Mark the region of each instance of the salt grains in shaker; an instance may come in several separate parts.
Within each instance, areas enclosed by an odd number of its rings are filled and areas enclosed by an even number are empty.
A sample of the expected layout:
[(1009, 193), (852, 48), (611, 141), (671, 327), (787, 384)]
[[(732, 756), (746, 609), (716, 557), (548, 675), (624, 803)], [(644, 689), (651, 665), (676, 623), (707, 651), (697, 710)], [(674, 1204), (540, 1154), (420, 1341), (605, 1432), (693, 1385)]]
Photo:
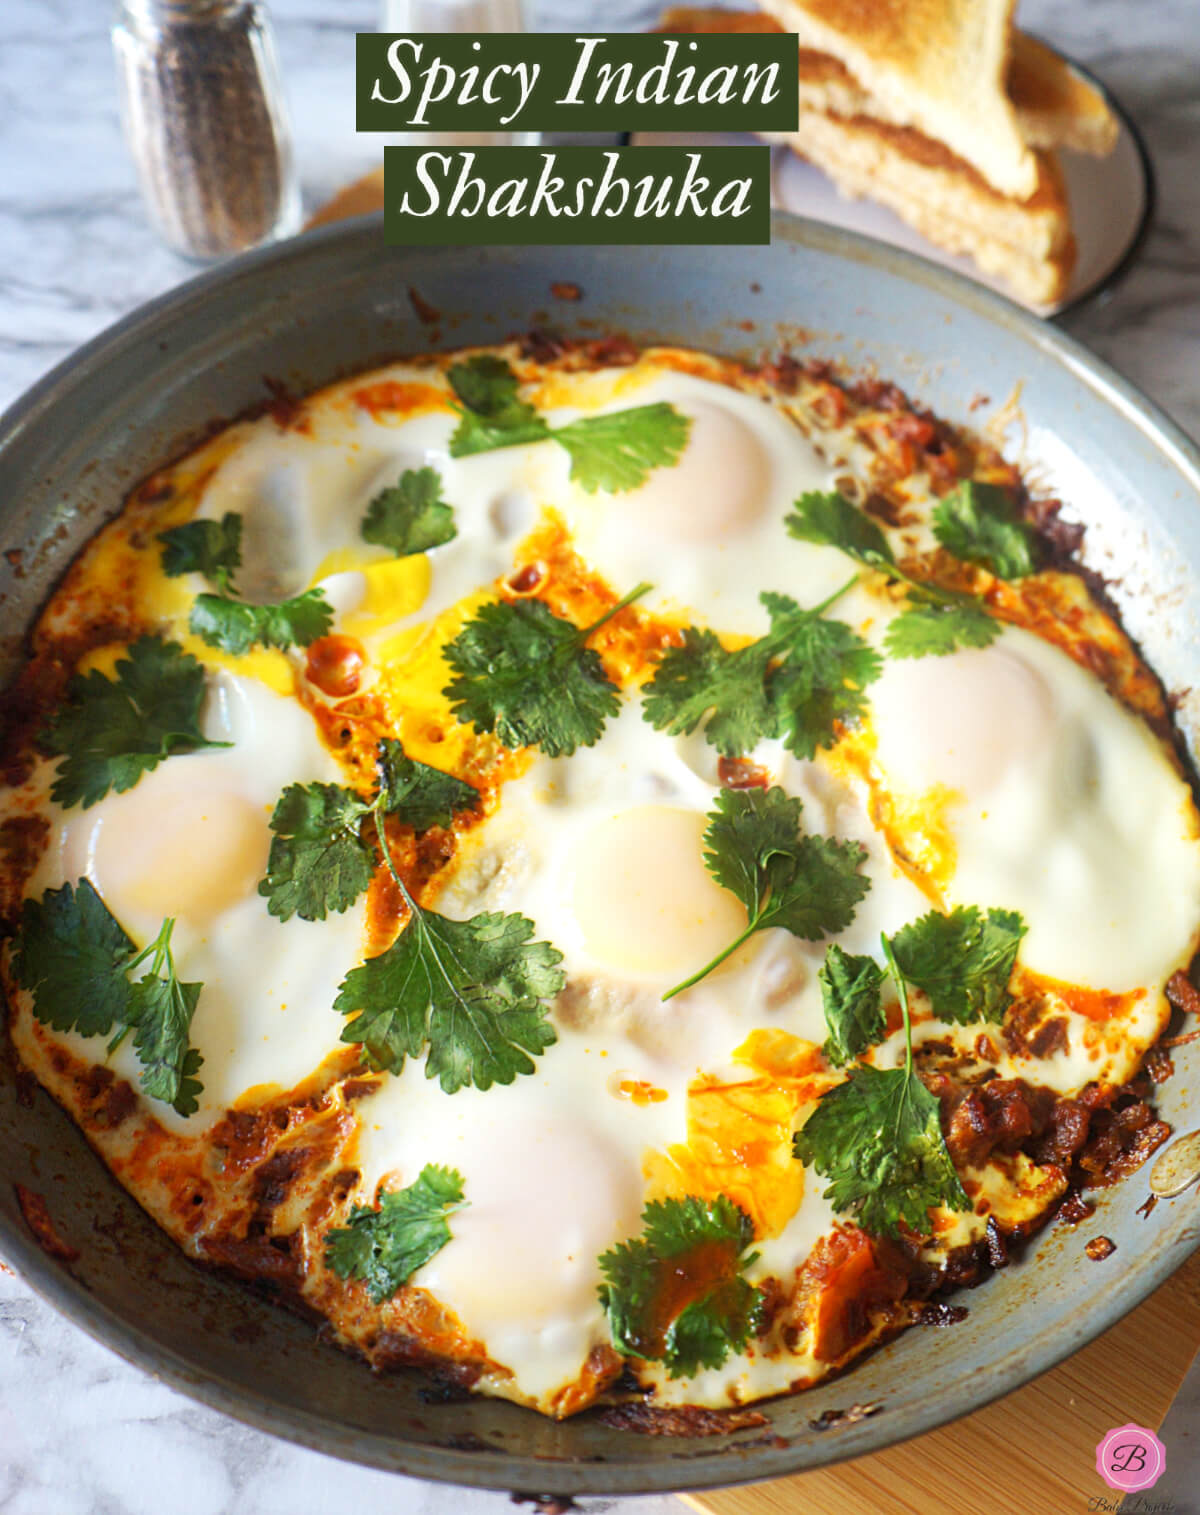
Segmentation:
[(261, 6), (252, 0), (121, 0), (112, 34), (117, 63), (122, 120), (150, 217), (169, 246), (187, 257), (205, 261), (243, 250), (298, 229), (300, 206), (271, 33)]

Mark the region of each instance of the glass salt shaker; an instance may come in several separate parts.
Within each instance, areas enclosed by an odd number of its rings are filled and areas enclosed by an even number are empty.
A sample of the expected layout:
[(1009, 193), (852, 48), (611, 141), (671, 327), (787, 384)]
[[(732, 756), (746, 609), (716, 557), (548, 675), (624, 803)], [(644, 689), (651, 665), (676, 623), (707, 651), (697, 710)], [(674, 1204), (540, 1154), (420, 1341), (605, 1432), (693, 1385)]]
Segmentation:
[(213, 260), (289, 234), (299, 228), (300, 202), (270, 25), (258, 0), (119, 0), (112, 36), (117, 65), (122, 122), (149, 215), (170, 248), (194, 260)]

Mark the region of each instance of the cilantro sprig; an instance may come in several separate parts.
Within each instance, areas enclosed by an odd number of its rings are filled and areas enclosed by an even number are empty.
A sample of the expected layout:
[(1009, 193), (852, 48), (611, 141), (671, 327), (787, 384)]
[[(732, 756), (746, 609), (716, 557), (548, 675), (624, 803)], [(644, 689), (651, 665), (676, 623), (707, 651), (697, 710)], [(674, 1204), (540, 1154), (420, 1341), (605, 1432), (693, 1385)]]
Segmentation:
[(623, 492), (638, 488), (655, 468), (674, 464), (687, 444), (691, 420), (664, 401), (577, 420), (552, 428), (530, 403), (519, 398), (519, 382), (508, 363), (494, 354), (478, 354), (448, 368), (446, 377), (458, 401), (459, 422), (448, 446), (451, 457), (462, 457), (501, 448), (552, 439), (566, 450), (571, 458), (570, 478), (587, 492)]
[(194, 601), (189, 621), (190, 630), (208, 644), (235, 656), (242, 656), (257, 645), (285, 650), (293, 646), (306, 647), (329, 631), (334, 613), (320, 588), (315, 588), (275, 604), (253, 604), (222, 595), (201, 593)]
[(61, 757), (50, 795), (59, 805), (89, 808), (112, 790), (123, 793), (170, 755), (231, 745), (205, 739), (198, 720), (205, 695), (205, 675), (201, 664), (175, 643), (147, 634), (130, 645), (124, 657), (117, 661), (112, 679), (95, 669), (70, 679), (63, 703), (40, 737), (47, 750)]
[(364, 1281), (373, 1302), (379, 1305), (389, 1299), (453, 1237), (447, 1219), (465, 1207), (463, 1178), (455, 1169), (427, 1164), (413, 1183), (401, 1190), (384, 1192), (378, 1208), (353, 1206), (345, 1227), (331, 1228), (325, 1239), (325, 1264), (341, 1277)]
[[(170, 944), (175, 920), (165, 919), (155, 940), (127, 966), (130, 973), (148, 959), (149, 971), (131, 984), (127, 1010), (128, 1024), (134, 1034), (134, 1048), (142, 1067), (140, 1082), (145, 1094), (171, 1104), (178, 1114), (188, 1116), (198, 1110), (198, 1098), (203, 1086), (195, 1076), (204, 1062), (200, 1052), (189, 1045), (190, 1026), (203, 984), (196, 982), (181, 982), (176, 975)], [(124, 1030), (109, 1047), (112, 1051), (124, 1035)]]
[[(1009, 985), (1019, 946), (1028, 928), (1019, 912), (992, 908), (985, 913), (971, 905), (947, 912), (931, 911), (884, 940), (893, 978), (921, 989), (928, 996), (934, 1014), (940, 1019), (965, 1026), (977, 1020), (1001, 1023), (1011, 1001)], [(883, 1039), (886, 1030), (881, 998), (885, 975), (872, 958), (847, 954), (836, 944), (830, 944), (819, 977), (828, 1035), (822, 1051), (830, 1062), (840, 1067)]]
[(703, 1368), (716, 1368), (764, 1327), (764, 1296), (742, 1276), (758, 1254), (744, 1255), (754, 1236), (751, 1220), (731, 1199), (721, 1194), (709, 1202), (693, 1196), (650, 1202), (642, 1212), (643, 1236), (619, 1244), (601, 1256), (598, 1264), (606, 1281), (599, 1290), (616, 1350), (641, 1359), (663, 1361), (671, 1378), (691, 1375)]
[(968, 1211), (972, 1205), (957, 1175), (942, 1134), (939, 1102), (926, 1088), (914, 1071), (910, 1014), (905, 983), (886, 936), (882, 938), (883, 952), (897, 987), (905, 1031), (906, 1051), (904, 1067), (883, 1070), (857, 1062), (844, 1082), (825, 1092), (793, 1140), (795, 1157), (831, 1181), (823, 1193), (838, 1213), (851, 1212), (863, 1230), (873, 1235), (899, 1237), (904, 1227), (920, 1236), (929, 1233), (929, 1208), (942, 1204), (954, 1211)]
[(1008, 580), (1023, 577), (1037, 571), (1040, 556), (1038, 538), (1032, 526), (1020, 517), (1007, 490), (996, 485), (967, 480), (961, 482), (937, 504), (933, 513), (933, 528), (938, 541), (953, 555), (964, 561), (981, 564), (998, 577)]
[(539, 599), (500, 601), (483, 606), (445, 649), (444, 655), (455, 676), (443, 691), (460, 721), (469, 722), (482, 732), (494, 732), (507, 748), (539, 745), (550, 757), (567, 756), (598, 741), (607, 719), (619, 711), (618, 689), (608, 678), (598, 653), (586, 645), (591, 635), (652, 587), (643, 582), (594, 622), (582, 628), (555, 614)]
[[(170, 1104), (181, 1116), (195, 1113), (202, 1086), (195, 1076), (203, 1062), (200, 1053), (189, 1045), (190, 1026), (202, 985), (178, 980), (170, 947), (174, 919), (165, 919), (155, 940), (139, 952), (88, 879), (83, 879), (76, 888), (69, 884), (24, 902), (14, 948), (13, 969), (18, 983), (32, 993), (34, 1017), (56, 1030), (90, 1036), (115, 1034), (108, 1047), (110, 1054), (131, 1031), (142, 1070), (140, 1084), (145, 1094)], [(129, 976), (145, 963), (148, 971), (136, 980)]]
[(746, 908), (749, 920), (745, 930), (710, 962), (662, 996), (665, 1001), (698, 982), (723, 962), (756, 932), (778, 926), (805, 940), (816, 940), (847, 928), (871, 881), (857, 870), (866, 853), (858, 844), (801, 834), (801, 800), (788, 797), (779, 786), (765, 790), (723, 790), (716, 800), (705, 835), (705, 865), (718, 883), (733, 893)]
[(770, 615), (770, 630), (753, 644), (728, 652), (713, 632), (688, 627), (682, 645), (668, 649), (645, 692), (643, 716), (652, 726), (675, 735), (689, 734), (703, 722), (706, 740), (726, 756), (744, 755), (765, 739), (782, 738), (787, 749), (805, 760), (834, 743), (836, 725), (855, 721), (866, 709), (865, 689), (879, 676), (883, 661), (849, 626), (822, 614), (854, 583), (853, 579), (818, 606), (805, 610), (787, 596), (766, 592), (759, 597)]
[(448, 826), (456, 812), (478, 809), (479, 796), (474, 787), (447, 773), (409, 758), (398, 740), (384, 739), (377, 749), (377, 789), (371, 800), (344, 786), (322, 783), (288, 785), (277, 801), (269, 824), (273, 834), (266, 874), (257, 891), (268, 900), (269, 913), (284, 921), (295, 915), (310, 921), (346, 911), (370, 884), (376, 865), (375, 851), (364, 836), (364, 823), (371, 817), (376, 835), (381, 835), (384, 817), (392, 817), (420, 833), (435, 825)]
[(304, 647), (327, 633), (333, 621), (333, 610), (318, 587), (274, 604), (248, 602), (236, 597), (233, 578), (241, 563), (242, 518), (230, 511), (219, 521), (192, 521), (159, 534), (163, 571), (171, 578), (195, 571), (217, 585), (217, 593), (204, 592), (195, 597), (189, 619), (189, 629), (206, 643), (237, 657), (258, 645), (285, 650), (293, 645)]
[(447, 380), (458, 401), (459, 423), (449, 443), (450, 456), (458, 458), (505, 447), (544, 440), (550, 435), (550, 428), (531, 404), (518, 398), (519, 382), (508, 362), (493, 354), (478, 354), (449, 367), (446, 374)]
[(362, 537), (366, 542), (387, 547), (400, 557), (427, 552), (457, 537), (453, 508), (441, 497), (442, 482), (440, 474), (431, 467), (404, 471), (395, 485), (381, 491), (372, 498), (360, 527)]
[(800, 540), (835, 547), (863, 567), (873, 569), (906, 586), (909, 604), (889, 625), (885, 635), (885, 648), (892, 657), (907, 658), (948, 654), (962, 647), (987, 647), (999, 634), (999, 624), (985, 611), (977, 598), (912, 577), (897, 564), (890, 546), (878, 525), (837, 492), (807, 492), (798, 499), (786, 522), (789, 533)]
[[(881, 941), (888, 975), (895, 985), (905, 1027), (906, 1053), (904, 1068), (884, 1069), (856, 1062), (845, 1082), (828, 1091), (794, 1139), (795, 1156), (832, 1181), (824, 1193), (838, 1212), (850, 1210), (864, 1230), (881, 1235), (899, 1235), (901, 1224), (923, 1235), (928, 1229), (928, 1208), (941, 1203), (956, 1211), (970, 1208), (942, 1137), (938, 1102), (914, 1073), (908, 984), (928, 994), (935, 1016), (958, 1024), (1002, 1020), (1010, 1001), (1009, 983), (1025, 924), (1018, 912), (990, 909), (985, 916), (974, 906), (957, 908), (946, 915), (932, 911)], [(834, 943), (829, 947), (819, 978), (829, 1034), (822, 1050), (831, 1063), (843, 1066), (883, 1039), (887, 1031), (880, 994), (886, 976), (872, 958), (848, 955)]]
[(409, 920), (389, 949), (352, 970), (341, 983), (334, 1008), (353, 1018), (342, 1031), (342, 1041), (361, 1044), (371, 1066), (400, 1075), (407, 1059), (428, 1051), (425, 1071), (448, 1095), (470, 1085), (483, 1090), (535, 1071), (534, 1059), (558, 1039), (547, 1020), (547, 1001), (563, 987), (562, 954), (547, 942), (531, 942), (533, 922), (519, 914), (481, 913), (462, 922), (421, 907), (407, 888), (393, 861), (383, 825), (376, 830), (384, 861), (409, 912)]

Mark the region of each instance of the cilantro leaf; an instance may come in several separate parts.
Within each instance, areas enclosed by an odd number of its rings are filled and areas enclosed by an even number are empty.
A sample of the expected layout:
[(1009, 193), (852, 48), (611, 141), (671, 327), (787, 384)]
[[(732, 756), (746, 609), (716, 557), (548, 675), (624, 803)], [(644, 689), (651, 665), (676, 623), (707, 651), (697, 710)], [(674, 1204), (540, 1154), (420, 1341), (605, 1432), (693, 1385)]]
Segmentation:
[(256, 644), (283, 649), (296, 645), (305, 647), (330, 630), (334, 614), (319, 587), (275, 604), (251, 604), (233, 596), (233, 575), (241, 563), (242, 518), (228, 511), (219, 522), (198, 519), (160, 534), (163, 569), (169, 576), (198, 571), (217, 584), (220, 593), (201, 593), (193, 602), (188, 628), (207, 644), (239, 657)]
[(884, 569), (895, 564), (893, 553), (881, 528), (864, 512), (858, 509), (839, 492), (810, 492), (803, 494), (795, 503), (793, 511), (786, 519), (787, 530), (793, 537), (816, 544), (835, 547), (864, 566)]
[(233, 574), (241, 564), (242, 517), (234, 512), (226, 512), (220, 520), (197, 519), (158, 534), (158, 541), (162, 544), (161, 561), (164, 572), (170, 577), (177, 577), (193, 571), (225, 587), (231, 582)]
[(747, 909), (756, 930), (779, 924), (803, 939), (814, 940), (844, 930), (852, 921), (856, 907), (870, 887), (869, 879), (856, 871), (866, 855), (860, 844), (800, 835), (801, 802), (776, 786), (766, 790), (723, 790), (718, 796), (706, 835), (706, 865), (718, 883), (734, 892)]
[(390, 1298), (453, 1237), (447, 1218), (464, 1207), (464, 1180), (456, 1170), (427, 1164), (413, 1183), (402, 1190), (383, 1192), (378, 1209), (354, 1205), (345, 1227), (329, 1229), (325, 1241), (325, 1263), (342, 1278), (357, 1278), (366, 1284), (372, 1300), (379, 1305)]
[(376, 494), (371, 501), (361, 524), (361, 535), (366, 542), (389, 548), (399, 557), (426, 552), (455, 538), (457, 534), (452, 507), (441, 498), (442, 479), (432, 466), (403, 472), (397, 484)]
[(870, 1046), (879, 1042), (886, 1033), (886, 1020), (882, 1009), (881, 990), (884, 979), (883, 972), (871, 957), (848, 954), (835, 942), (828, 947), (818, 978), (821, 990), (824, 1013), (829, 1033), (822, 1050), (829, 1063), (839, 1066), (851, 1061)]
[(169, 755), (230, 745), (205, 739), (198, 723), (205, 692), (205, 675), (201, 664), (176, 643), (145, 635), (131, 645), (110, 678), (94, 669), (84, 675), (75, 674), (68, 683), (65, 702), (52, 718), (41, 739), (51, 753), (62, 755), (50, 795), (64, 808), (79, 803), (87, 809), (111, 791), (124, 792)]
[(1037, 536), (1031, 525), (1020, 517), (1007, 490), (996, 485), (967, 480), (960, 482), (933, 510), (933, 528), (939, 542), (955, 556), (964, 561), (981, 564), (1001, 579), (1014, 579), (1036, 572), (1039, 557)]
[(518, 399), (519, 380), (506, 360), (495, 354), (481, 352), (449, 367), (446, 376), (451, 388), (463, 405), (480, 416), (490, 418), (507, 416), (515, 410), (524, 410), (526, 418), (534, 413), (533, 407)]
[(884, 644), (889, 655), (897, 659), (947, 655), (963, 647), (987, 647), (1000, 635), (1000, 624), (982, 609), (978, 601), (971, 597), (955, 595), (946, 590), (946, 598), (911, 604), (887, 626)]
[(308, 921), (325, 919), (329, 913), (344, 913), (370, 884), (375, 865), (373, 853), (362, 839), (360, 826), (372, 807), (351, 789), (329, 783), (289, 784), (277, 801), (269, 824), (273, 833), (266, 874), (259, 884), (257, 892), (268, 900), (268, 913), (284, 921), (296, 915)]
[(1001, 1022), (1011, 1000), (1008, 987), (1020, 942), (1028, 929), (1018, 911), (990, 909), (985, 918), (975, 906), (955, 908), (948, 916), (934, 910), (897, 932), (890, 942), (901, 974), (927, 994), (936, 1017), (962, 1025), (978, 1019)]
[(285, 650), (293, 645), (305, 647), (327, 633), (333, 622), (334, 613), (320, 588), (315, 588), (276, 604), (253, 604), (222, 595), (203, 593), (195, 598), (189, 621), (190, 630), (208, 644), (235, 656), (243, 655), (256, 644)]
[(901, 1224), (920, 1235), (929, 1234), (928, 1208), (941, 1204), (958, 1211), (970, 1210), (970, 1202), (957, 1176), (942, 1135), (939, 1102), (912, 1071), (910, 1066), (883, 1070), (861, 1063), (852, 1068), (846, 1081), (826, 1092), (794, 1138), (795, 1156), (831, 1182), (823, 1193), (838, 1213), (850, 1210), (863, 1230), (873, 1235), (899, 1237)]
[(653, 469), (674, 464), (686, 445), (692, 421), (665, 401), (579, 419), (552, 430), (550, 434), (571, 456), (570, 478), (589, 494), (601, 490), (614, 493), (637, 489)]
[(500, 448), (551, 439), (563, 446), (571, 458), (570, 478), (589, 494), (598, 490), (620, 492), (638, 488), (654, 468), (675, 463), (687, 442), (691, 421), (665, 401), (581, 419), (552, 429), (529, 402), (519, 399), (519, 380), (506, 361), (493, 354), (479, 354), (449, 368), (446, 377), (459, 402), (459, 423), (449, 442), (450, 455), (456, 458)]
[(746, 908), (749, 919), (745, 931), (707, 965), (663, 996), (665, 1000), (702, 979), (757, 931), (779, 926), (808, 941), (846, 929), (870, 886), (870, 879), (857, 871), (866, 854), (859, 844), (800, 834), (802, 804), (799, 799), (789, 798), (779, 786), (765, 790), (724, 790), (718, 797), (705, 834), (705, 864), (718, 883), (736, 896)]
[(480, 800), (479, 792), (470, 784), (431, 766), (409, 758), (398, 740), (386, 739), (379, 743), (377, 758), (379, 781), (379, 804), (384, 813), (393, 816), (420, 834), (433, 826), (449, 827), (455, 813), (478, 810)]
[(342, 1031), (343, 1042), (361, 1042), (373, 1066), (400, 1074), (406, 1058), (428, 1050), (426, 1077), (437, 1077), (448, 1095), (470, 1084), (483, 1090), (535, 1071), (534, 1059), (557, 1040), (543, 1001), (562, 989), (561, 954), (546, 942), (530, 942), (534, 924), (522, 915), (485, 913), (461, 922), (419, 907), (404, 890), (412, 914), (406, 927), (384, 954), (371, 958), (345, 977), (334, 1007), (353, 1018)]
[(892, 657), (907, 658), (948, 654), (961, 646), (978, 647), (988, 646), (999, 634), (999, 625), (988, 615), (978, 599), (912, 577), (898, 566), (880, 527), (837, 492), (803, 494), (786, 523), (790, 534), (803, 540), (836, 547), (861, 565), (884, 573), (908, 587), (910, 606), (890, 623), (885, 636), (885, 648)]
[(460, 721), (469, 722), (482, 732), (494, 732), (507, 748), (537, 745), (551, 757), (568, 756), (580, 746), (590, 746), (599, 739), (607, 719), (619, 711), (618, 691), (606, 675), (599, 655), (585, 644), (592, 634), (651, 586), (642, 584), (595, 622), (583, 629), (555, 614), (542, 602), (534, 598), (485, 604), (445, 649), (444, 655), (455, 676), (443, 691)]
[(616, 1350), (638, 1358), (665, 1362), (670, 1378), (688, 1376), (704, 1368), (717, 1368), (764, 1326), (764, 1296), (743, 1277), (743, 1271), (757, 1255), (743, 1256), (754, 1235), (750, 1218), (728, 1197), (720, 1195), (710, 1202), (693, 1196), (649, 1202), (642, 1215), (644, 1235), (616, 1246), (601, 1256), (598, 1264), (606, 1281), (599, 1290)]
[(15, 939), (13, 970), (18, 983), (33, 994), (35, 1016), (57, 1031), (74, 1030), (85, 1036), (105, 1035), (126, 1021), (130, 988), (123, 972), (136, 953), (134, 944), (108, 910), (90, 881), (85, 878), (75, 888), (69, 883), (57, 890), (48, 890), (40, 900), (27, 899), (23, 902), (20, 926)]
[(195, 1076), (204, 1061), (198, 1050), (190, 1047), (188, 1040), (192, 1019), (203, 985), (181, 981), (176, 977), (170, 942), (174, 920), (165, 920), (157, 940), (141, 956), (151, 955), (151, 971), (130, 986), (127, 1022), (134, 1030), (134, 1047), (143, 1068), (139, 1081), (146, 1095), (168, 1102), (182, 1117), (195, 1113), (202, 1086)]
[(768, 677), (768, 694), (777, 716), (776, 735), (781, 736), (787, 749), (802, 759), (812, 759), (819, 748), (833, 746), (836, 725), (854, 723), (866, 710), (865, 688), (878, 677), (882, 669), (882, 658), (844, 622), (804, 613), (783, 596), (763, 596), (772, 612), (772, 639), (786, 635), (788, 642), (787, 660)]
[(257, 891), (268, 900), (269, 913), (284, 921), (296, 914), (306, 920), (317, 920), (349, 908), (370, 883), (376, 864), (374, 851), (362, 835), (362, 824), (368, 815), (390, 815), (420, 833), (435, 825), (449, 826), (455, 812), (478, 808), (479, 794), (471, 785), (439, 770), (409, 758), (398, 740), (382, 740), (377, 754), (378, 790), (372, 802), (347, 787), (323, 783), (289, 785), (280, 796), (269, 823), (273, 834), (266, 874)]
[[(182, 1116), (194, 1113), (202, 1086), (194, 1076), (203, 1062), (200, 1053), (187, 1045), (191, 1021), (203, 985), (178, 981), (170, 948), (173, 919), (165, 919), (156, 940), (140, 953), (86, 878), (77, 885), (47, 891), (40, 900), (25, 899), (13, 954), (13, 970), (19, 984), (32, 993), (34, 1017), (56, 1030), (92, 1036), (116, 1032), (110, 1051), (134, 1028), (134, 1048), (143, 1067), (141, 1082), (145, 1094), (172, 1104)], [(149, 972), (133, 983), (128, 975), (149, 958)]]
[(733, 652), (724, 649), (713, 632), (687, 628), (682, 646), (668, 649), (646, 690), (643, 715), (651, 725), (675, 734), (690, 734), (706, 716), (705, 739), (726, 756), (743, 755), (764, 739), (781, 738), (792, 753), (810, 759), (820, 747), (833, 745), (836, 723), (854, 721), (866, 708), (865, 688), (878, 677), (882, 664), (878, 655), (844, 623), (826, 618), (821, 613), (838, 595), (809, 611), (784, 595), (766, 593), (760, 597), (772, 620), (767, 635)]
[(542, 440), (549, 435), (549, 427), (530, 404), (518, 397), (519, 381), (506, 361), (493, 354), (478, 354), (448, 368), (446, 376), (452, 390), (461, 403), (459, 423), (450, 440), (449, 455), (456, 458), (505, 447)]
[(644, 694), (643, 718), (654, 727), (674, 735), (691, 734), (707, 716), (706, 740), (726, 756), (738, 756), (750, 751), (766, 734), (775, 732), (776, 713), (766, 691), (766, 676), (770, 657), (753, 655), (750, 648), (727, 652), (713, 631), (688, 627), (683, 634), (683, 645), (667, 650)]

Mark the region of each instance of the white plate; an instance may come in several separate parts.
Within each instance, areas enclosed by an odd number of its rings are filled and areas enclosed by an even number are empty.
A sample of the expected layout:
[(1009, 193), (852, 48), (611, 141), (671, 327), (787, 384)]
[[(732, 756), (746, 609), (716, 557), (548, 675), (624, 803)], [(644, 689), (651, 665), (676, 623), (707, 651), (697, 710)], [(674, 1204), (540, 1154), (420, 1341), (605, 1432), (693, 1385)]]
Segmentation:
[[(1063, 150), (1060, 154), (1078, 249), (1077, 260), (1065, 299), (1053, 306), (1030, 306), (1041, 315), (1057, 314), (1110, 286), (1124, 273), (1138, 250), (1152, 213), (1154, 197), (1153, 174), (1141, 136), (1119, 102), (1087, 71), (1071, 62), (1072, 69), (1103, 93), (1118, 122), (1119, 134), (1114, 151), (1105, 159)], [(981, 271), (969, 257), (952, 255), (920, 235), (890, 210), (868, 199), (848, 199), (826, 175), (786, 147), (775, 147), (772, 154), (772, 200), (777, 207), (881, 240), (945, 265), (1014, 299), (1006, 283)], [(691, 133), (634, 133), (631, 140), (634, 145), (752, 145), (758, 140), (749, 134)]]

